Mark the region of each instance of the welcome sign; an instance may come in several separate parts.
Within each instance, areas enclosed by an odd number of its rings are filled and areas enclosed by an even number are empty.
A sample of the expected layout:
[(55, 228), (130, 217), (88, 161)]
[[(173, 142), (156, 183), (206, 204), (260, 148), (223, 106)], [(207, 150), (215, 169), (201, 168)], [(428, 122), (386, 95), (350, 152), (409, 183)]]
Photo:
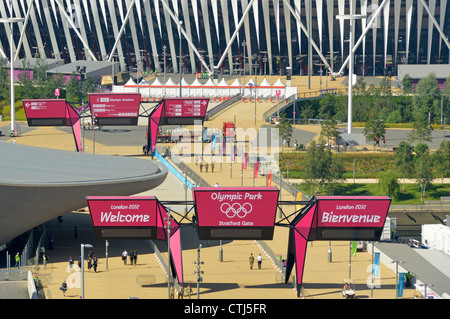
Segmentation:
[(279, 191), (277, 187), (255, 187), (251, 188), (233, 187), (195, 187), (193, 191), (199, 228), (199, 239), (271, 239), (273, 235), (273, 230), (278, 201)]
[(87, 201), (91, 217), (92, 223), (98, 237), (103, 238), (156, 238), (158, 200), (154, 197), (135, 197), (131, 196), (123, 197), (87, 197)]
[(391, 201), (390, 197), (380, 196), (317, 196), (317, 209), (313, 226), (317, 230), (316, 234), (318, 239), (334, 239), (338, 240), (350, 237), (370, 240), (373, 236), (378, 237), (377, 234), (381, 232), (385, 222)]

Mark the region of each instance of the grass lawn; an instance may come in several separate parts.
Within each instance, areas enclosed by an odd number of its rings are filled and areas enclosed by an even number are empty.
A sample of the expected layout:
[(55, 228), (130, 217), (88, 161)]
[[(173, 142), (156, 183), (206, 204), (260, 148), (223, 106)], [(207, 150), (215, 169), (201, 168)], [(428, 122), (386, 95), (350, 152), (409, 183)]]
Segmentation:
[[(366, 184), (360, 183), (350, 183), (348, 184), (340, 184), (335, 186), (333, 194), (332, 192), (325, 190), (324, 194), (320, 186), (318, 195), (337, 195), (360, 196), (382, 196), (386, 195), (381, 189), (377, 183), (370, 183)], [(405, 191), (403, 191), (403, 183), (400, 186), (400, 191), (397, 198), (393, 198), (392, 204), (403, 205), (410, 205), (421, 204), (420, 191), (420, 186), (416, 184), (405, 184)], [(424, 201), (435, 201), (440, 200), (440, 197), (445, 196), (450, 196), (450, 184), (434, 184), (427, 188), (425, 194)], [(312, 194), (306, 185), (302, 185), (302, 189), (307, 193)]]

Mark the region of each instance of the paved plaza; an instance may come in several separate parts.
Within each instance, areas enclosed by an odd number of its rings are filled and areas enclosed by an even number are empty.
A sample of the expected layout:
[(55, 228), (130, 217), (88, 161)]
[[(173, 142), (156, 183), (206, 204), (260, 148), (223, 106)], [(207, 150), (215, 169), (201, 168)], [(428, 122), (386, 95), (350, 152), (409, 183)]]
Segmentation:
[[(89, 214), (85, 212), (61, 212), (64, 221), (51, 220), (44, 224), (48, 235), (54, 237), (54, 248), (48, 251), (49, 262), (46, 268), (39, 264), (39, 273), (45, 285), (45, 294), (47, 299), (79, 299), (81, 295), (79, 271), (70, 272), (68, 260), (71, 256), (76, 264), (80, 255), (80, 245), (88, 243), (94, 245), (93, 252), (100, 259), (97, 272), (91, 270), (85, 272), (85, 298), (90, 299), (124, 299), (128, 298), (151, 299), (168, 299), (167, 277), (157, 259), (150, 242), (141, 240), (109, 240), (107, 259), (105, 241), (95, 237)], [(283, 284), (281, 270), (276, 268), (263, 249), (254, 240), (216, 241), (199, 241), (194, 227), (186, 225), (182, 228), (183, 268), (186, 287), (189, 283), (192, 289), (192, 299), (197, 299), (197, 279), (193, 262), (198, 256), (198, 249), (201, 244), (200, 259), (205, 263), (200, 267), (204, 272), (199, 292), (201, 299), (298, 299), (292, 283)], [(383, 264), (380, 265), (380, 277), (376, 279), (378, 287), (371, 290), (367, 284), (370, 280), (371, 252), (359, 252), (349, 260), (349, 241), (315, 242), (308, 243), (304, 276), (304, 289), (301, 299), (342, 299), (343, 280), (349, 278), (355, 280), (357, 297), (361, 299), (395, 299), (395, 272)], [(92, 131), (85, 131), (85, 151), (112, 155), (141, 157), (152, 161), (150, 156), (142, 156), (142, 147), (145, 142), (145, 126), (124, 128), (120, 127), (109, 127), (96, 133), (95, 144)], [(74, 141), (71, 130), (54, 127), (40, 127), (30, 128), (22, 122), (20, 136), (16, 138), (16, 143), (55, 149), (74, 151)], [(213, 172), (200, 172), (199, 168), (193, 161), (187, 165), (211, 185), (218, 183), (222, 186), (253, 186), (252, 169), (242, 170), (241, 165), (217, 164)], [(254, 104), (241, 101), (212, 121), (204, 123), (208, 126), (221, 128), (222, 122), (236, 120), (237, 127), (254, 127)], [(192, 195), (174, 175), (170, 173), (165, 182), (156, 188), (139, 195), (155, 196), (162, 201), (192, 199)], [(265, 241), (274, 253), (286, 257), (289, 228), (276, 226), (273, 239)], [(121, 258), (122, 251), (135, 249), (138, 254), (137, 265), (124, 264)], [(263, 256), (262, 269), (250, 269), (248, 259), (251, 253)], [(307, 132), (311, 138), (318, 134), (316, 126), (296, 126), (297, 132)], [(260, 116), (275, 104), (261, 101), (257, 105)], [(164, 242), (154, 241), (167, 261), (167, 250)], [(66, 296), (58, 289), (64, 280), (70, 284)], [(255, 186), (264, 186), (267, 178), (260, 176), (254, 180)], [(414, 289), (405, 289), (403, 299), (413, 299)], [(292, 196), (282, 189), (281, 200), (295, 200)], [(148, 278), (149, 284), (139, 285), (139, 278)], [(9, 122), (0, 122), (4, 133), (8, 128)], [(184, 206), (171, 208), (184, 215)], [(266, 125), (258, 116), (256, 128)], [(2, 135), (1, 139), (12, 143), (13, 139)], [(78, 238), (74, 237), (73, 228), (78, 227)], [(219, 250), (223, 248), (223, 261), (219, 257)], [(294, 206), (285, 210), (293, 212)], [(329, 248), (333, 254), (330, 262)], [(392, 142), (397, 138), (392, 135)]]

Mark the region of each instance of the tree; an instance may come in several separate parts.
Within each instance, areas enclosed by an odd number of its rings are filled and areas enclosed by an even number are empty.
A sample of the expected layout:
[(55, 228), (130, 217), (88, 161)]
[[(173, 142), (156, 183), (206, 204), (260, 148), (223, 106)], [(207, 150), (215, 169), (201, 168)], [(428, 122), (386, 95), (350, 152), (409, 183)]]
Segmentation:
[(286, 118), (286, 116), (285, 112), (284, 112), (280, 114), (280, 118), (278, 123), (275, 127), (279, 129), (279, 135), (283, 140), (290, 141), (292, 137), (292, 131), (293, 133), (292, 124), (290, 120)]
[(413, 142), (418, 140), (421, 143), (432, 140), (432, 131), (427, 120), (427, 115), (417, 110), (415, 110), (413, 115), (414, 119), (414, 120), (412, 124), (412, 129), (408, 136), (408, 138), (409, 142)]
[[(414, 171), (414, 162), (413, 147), (409, 143), (402, 141), (399, 146), (396, 152), (395, 151), (394, 165), (398, 172), (400, 172), (400, 176), (404, 178), (409, 178), (413, 175)], [(405, 188), (405, 183), (403, 183), (403, 191)]]
[(342, 182), (345, 169), (343, 163), (337, 157), (333, 157), (331, 150), (322, 143), (317, 146), (315, 141), (311, 141), (310, 145), (308, 149), (303, 163), (304, 167), (304, 178), (307, 184), (314, 185), (316, 194), (319, 190), (319, 186), (326, 187), (333, 187), (337, 183)]
[(81, 92), (80, 83), (76, 76), (75, 77), (75, 73), (73, 73), (69, 81), (67, 82), (66, 87), (66, 98), (68, 102), (80, 102), (81, 100)]
[(340, 134), (337, 130), (337, 121), (333, 118), (331, 118), (331, 119), (323, 121), (321, 124), (321, 129), (319, 138), (321, 139), (325, 139), (327, 142), (327, 146), (330, 147), (330, 139), (334, 139), (335, 141), (336, 142)]
[(395, 198), (397, 198), (399, 189), (398, 176), (396, 172), (392, 170), (387, 170), (389, 171), (380, 172), (378, 176), (379, 184), (379, 185), (384, 193), (387, 193), (387, 196)]
[(367, 122), (363, 130), (363, 134), (370, 140), (374, 140), (374, 147), (375, 145), (375, 141), (381, 141), (381, 140), (385, 135), (385, 126), (384, 122), (380, 119), (371, 117)]
[(415, 176), (416, 182), (420, 185), (421, 189), (422, 195), (423, 196), (427, 187), (430, 186), (433, 179), (432, 166), (431, 155), (430, 157), (428, 145), (422, 143), (418, 143), (415, 148), (416, 156), (414, 161), (415, 167)]
[(441, 176), (442, 180), (442, 185), (444, 177), (449, 177), (450, 175), (450, 141), (443, 141), (440, 145), (439, 149), (434, 153), (433, 159), (434, 165), (437, 171)]
[(401, 86), (403, 93), (412, 93), (413, 89), (413, 85), (411, 76), (408, 75), (410, 74), (406, 74), (401, 81)]
[(437, 79), (434, 73), (430, 73), (428, 76), (420, 80), (417, 85), (415, 92), (416, 93), (413, 99), (414, 109), (414, 114), (416, 118), (422, 120), (424, 117), (426, 122), (427, 121), (429, 113), (431, 122), (436, 119), (436, 118), (440, 120), (440, 106), (441, 92), (438, 83)]

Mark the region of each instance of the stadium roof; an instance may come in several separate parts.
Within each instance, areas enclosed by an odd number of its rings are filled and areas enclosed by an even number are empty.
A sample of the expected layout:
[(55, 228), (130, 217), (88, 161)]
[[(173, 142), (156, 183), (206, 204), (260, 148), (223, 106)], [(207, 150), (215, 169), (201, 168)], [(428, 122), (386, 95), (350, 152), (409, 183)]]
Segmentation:
[(55, 150), (28, 146), (0, 141), (0, 245), (4, 244), (19, 235), (47, 221), (69, 212), (87, 206), (85, 196), (126, 196), (136, 194), (156, 187), (164, 181), (167, 175), (167, 168), (159, 163), (152, 160)]

